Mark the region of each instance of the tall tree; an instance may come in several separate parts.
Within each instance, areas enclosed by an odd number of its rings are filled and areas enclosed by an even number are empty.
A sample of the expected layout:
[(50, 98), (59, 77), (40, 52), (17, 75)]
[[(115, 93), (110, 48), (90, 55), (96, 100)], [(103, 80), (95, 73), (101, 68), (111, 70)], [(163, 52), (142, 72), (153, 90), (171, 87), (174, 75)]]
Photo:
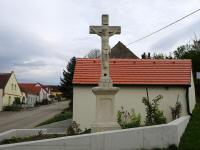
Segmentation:
[(200, 83), (198, 79), (196, 79), (196, 72), (200, 72), (200, 38), (199, 40), (195, 39), (197, 40), (194, 40), (192, 44), (189, 44), (183, 45), (177, 48), (178, 49), (174, 51), (175, 58), (180, 59), (191, 59), (192, 61), (192, 67), (194, 79), (196, 94), (198, 100), (200, 100)]
[(174, 54), (175, 58), (180, 59), (190, 59), (192, 60), (193, 70), (194, 77), (196, 77), (196, 72), (200, 72), (200, 40), (194, 40), (192, 44), (189, 44), (183, 45), (177, 48), (178, 49), (174, 51)]
[(85, 58), (99, 58), (101, 54), (101, 53), (99, 49), (93, 49), (89, 51), (88, 54), (85, 55)]
[(76, 58), (74, 57), (72, 57), (68, 63), (66, 69), (67, 70), (63, 70), (63, 78), (60, 78), (60, 89), (63, 93), (63, 94), (65, 97), (70, 99), (70, 108), (72, 111), (73, 105), (73, 84), (72, 84), (74, 73), (76, 61)]

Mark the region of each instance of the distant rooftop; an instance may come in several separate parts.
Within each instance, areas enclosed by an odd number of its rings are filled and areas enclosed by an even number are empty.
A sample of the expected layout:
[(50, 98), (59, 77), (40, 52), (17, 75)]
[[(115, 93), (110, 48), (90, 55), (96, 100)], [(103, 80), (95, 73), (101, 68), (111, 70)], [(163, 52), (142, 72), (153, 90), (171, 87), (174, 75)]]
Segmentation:
[(0, 89), (4, 89), (4, 88), (6, 85), (12, 73), (0, 73)]
[(126, 47), (123, 43), (119, 41), (111, 50), (110, 58), (120, 58), (125, 59), (123, 58), (128, 59), (139, 59), (131, 50)]

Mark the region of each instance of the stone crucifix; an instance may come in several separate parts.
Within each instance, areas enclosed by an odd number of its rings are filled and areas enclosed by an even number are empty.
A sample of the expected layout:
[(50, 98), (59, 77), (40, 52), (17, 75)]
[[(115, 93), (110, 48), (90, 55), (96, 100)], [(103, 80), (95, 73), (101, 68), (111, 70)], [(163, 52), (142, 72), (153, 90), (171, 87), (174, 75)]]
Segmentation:
[(96, 108), (95, 106), (96, 112), (95, 119), (92, 125), (91, 126), (92, 132), (99, 132), (108, 130), (112, 130), (119, 129), (120, 127), (117, 122), (116, 119), (115, 108), (114, 110), (115, 102), (115, 96), (119, 89), (118, 87), (113, 87), (112, 81), (110, 75), (109, 57), (110, 51), (109, 42), (109, 38), (115, 34), (120, 34), (121, 30), (120, 26), (109, 26), (109, 24), (108, 15), (102, 15), (102, 26), (90, 26), (90, 33), (92, 34), (96, 34), (100, 36), (102, 40), (101, 61), (101, 79), (99, 83), (99, 86), (95, 87), (92, 88), (92, 92), (95, 94), (96, 98)]
[(119, 26), (109, 26), (109, 16), (107, 15), (102, 15), (102, 26), (90, 26), (90, 34), (96, 34), (100, 36), (102, 41), (101, 54), (101, 79), (99, 85), (99, 86), (106, 87), (111, 87), (112, 85), (112, 81), (110, 77), (109, 57), (110, 52), (109, 39), (109, 38), (115, 34), (120, 34), (121, 32), (121, 27)]

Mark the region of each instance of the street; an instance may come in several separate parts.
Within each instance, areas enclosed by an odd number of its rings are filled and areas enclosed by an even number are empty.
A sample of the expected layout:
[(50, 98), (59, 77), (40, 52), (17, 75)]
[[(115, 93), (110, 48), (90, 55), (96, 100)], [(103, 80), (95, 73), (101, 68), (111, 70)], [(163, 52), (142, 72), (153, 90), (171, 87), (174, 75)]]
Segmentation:
[(29, 128), (33, 128), (40, 123), (47, 120), (48, 119), (59, 113), (65, 108), (68, 106), (68, 101), (63, 101), (65, 102), (58, 102), (54, 104), (46, 105), (39, 107), (31, 109), (33, 110), (28, 110), (16, 112), (0, 112), (0, 133), (11, 129), (18, 129)]

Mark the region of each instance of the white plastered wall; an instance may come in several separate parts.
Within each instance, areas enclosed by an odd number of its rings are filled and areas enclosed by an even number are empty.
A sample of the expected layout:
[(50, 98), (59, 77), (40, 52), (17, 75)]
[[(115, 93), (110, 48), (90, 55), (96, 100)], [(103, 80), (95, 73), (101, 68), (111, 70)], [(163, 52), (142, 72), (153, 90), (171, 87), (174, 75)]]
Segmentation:
[(15, 99), (15, 97), (19, 97), (20, 99), (22, 98), (22, 94), (17, 81), (14, 73), (13, 72), (7, 83), (4, 89), (3, 102), (3, 106), (5, 106), (13, 104), (13, 103)]
[(191, 72), (191, 87), (189, 87), (189, 100), (190, 112), (191, 114), (195, 106), (196, 102), (195, 89), (193, 78), (193, 74)]
[[(96, 99), (91, 90), (92, 86), (74, 86), (73, 116), (73, 120), (77, 121), (81, 126), (82, 129), (86, 128), (90, 128), (92, 123), (94, 122), (95, 116), (95, 99)], [(164, 111), (165, 116), (167, 117), (167, 122), (171, 121), (172, 117), (171, 118), (171, 113), (170, 106), (174, 106), (177, 100), (178, 94), (179, 96), (179, 102), (181, 102), (182, 106), (182, 111), (181, 115), (187, 115), (186, 91), (186, 87), (148, 87), (149, 95), (150, 99), (154, 98), (160, 94), (163, 96), (163, 99), (161, 100), (159, 108)], [(130, 111), (133, 107), (136, 113), (140, 113), (142, 117), (142, 121), (144, 121), (145, 117), (145, 107), (143, 103), (142, 102), (142, 97), (146, 96), (146, 87), (130, 86), (121, 86), (119, 91), (116, 96), (115, 101), (115, 114), (119, 110), (121, 106), (122, 106)]]
[(3, 107), (3, 91), (4, 90), (0, 89), (0, 111), (2, 111)]

